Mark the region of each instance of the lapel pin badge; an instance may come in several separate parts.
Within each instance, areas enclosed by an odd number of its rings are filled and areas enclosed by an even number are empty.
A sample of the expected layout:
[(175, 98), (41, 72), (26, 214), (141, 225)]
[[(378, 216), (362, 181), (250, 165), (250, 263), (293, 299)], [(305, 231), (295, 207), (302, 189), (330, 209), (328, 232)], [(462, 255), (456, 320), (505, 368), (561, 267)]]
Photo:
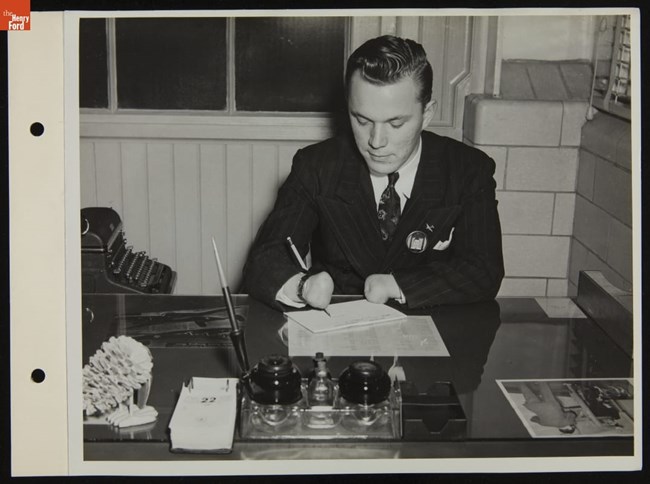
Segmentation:
[(414, 253), (420, 253), (424, 252), (428, 244), (428, 240), (426, 234), (422, 231), (413, 231), (408, 235), (406, 239), (406, 243), (408, 250)]

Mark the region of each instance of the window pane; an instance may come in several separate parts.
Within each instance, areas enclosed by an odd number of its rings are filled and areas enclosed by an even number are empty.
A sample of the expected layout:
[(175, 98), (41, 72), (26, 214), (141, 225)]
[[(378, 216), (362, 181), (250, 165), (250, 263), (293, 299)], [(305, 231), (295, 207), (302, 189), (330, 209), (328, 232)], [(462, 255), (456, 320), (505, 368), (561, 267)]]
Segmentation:
[(331, 111), (342, 94), (342, 84), (344, 57), (344, 18), (301, 17), (287, 18), (236, 18), (235, 68), (236, 82), (235, 108), (240, 111)]
[(106, 19), (80, 19), (79, 30), (79, 101), (81, 107), (96, 108), (108, 108), (108, 75), (106, 23)]
[(221, 110), (226, 109), (226, 18), (142, 18), (138, 19), (116, 19), (117, 86), (119, 108)]

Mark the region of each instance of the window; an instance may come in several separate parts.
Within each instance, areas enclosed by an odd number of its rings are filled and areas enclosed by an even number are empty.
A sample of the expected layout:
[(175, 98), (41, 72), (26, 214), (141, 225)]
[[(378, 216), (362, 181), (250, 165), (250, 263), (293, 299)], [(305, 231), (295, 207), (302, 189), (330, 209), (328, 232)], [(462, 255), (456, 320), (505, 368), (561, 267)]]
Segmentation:
[(79, 48), (80, 68), (79, 73), (79, 87), (80, 103), (81, 107), (98, 108), (106, 108), (109, 102), (108, 95), (107, 35), (106, 35), (105, 19), (85, 19), (80, 22), (79, 33), (80, 37)]
[(336, 99), (340, 99), (339, 87), (343, 79), (344, 47), (344, 34), (343, 23), (339, 21), (332, 22), (332, 18), (244, 18), (236, 20), (235, 60), (236, 108), (243, 111), (328, 111)]
[(346, 19), (339, 17), (304, 17), (198, 18), (148, 18), (80, 19), (80, 104), (82, 108), (101, 108), (113, 111), (128, 109), (214, 111), (227, 113), (264, 112), (325, 112), (333, 109), (335, 99), (340, 99), (344, 64)]
[(599, 50), (604, 52), (603, 58), (598, 52), (596, 56), (594, 91), (593, 96), (593, 105), (597, 108), (630, 120), (631, 84), (630, 22), (630, 16), (615, 16), (613, 17), (602, 17), (597, 40)]
[(124, 18), (115, 20), (117, 103), (118, 109), (157, 109), (226, 110), (226, 84), (227, 80), (226, 51), (226, 18)]

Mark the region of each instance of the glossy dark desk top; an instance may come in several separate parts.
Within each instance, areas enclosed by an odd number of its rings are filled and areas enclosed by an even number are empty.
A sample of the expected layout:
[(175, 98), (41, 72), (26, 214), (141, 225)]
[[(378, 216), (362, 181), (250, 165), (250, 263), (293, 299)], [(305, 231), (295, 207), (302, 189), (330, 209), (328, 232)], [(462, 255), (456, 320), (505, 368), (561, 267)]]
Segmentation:
[[(83, 325), (83, 364), (110, 335), (125, 334), (134, 336), (149, 345), (154, 359), (153, 382), (149, 403), (159, 411), (158, 421), (145, 428), (117, 430), (98, 426), (84, 426), (84, 459), (90, 460), (247, 459), (355, 458), (401, 458), (416, 457), (632, 455), (633, 439), (626, 438), (531, 439), (496, 383), (496, 379), (570, 378), (618, 378), (631, 376), (631, 360), (589, 319), (549, 318), (534, 299), (514, 298), (460, 306), (443, 306), (411, 314), (431, 314), (451, 355), (447, 358), (400, 358), (408, 380), (413, 381), (422, 392), (436, 380), (452, 381), (468, 421), (466, 439), (462, 441), (360, 443), (260, 443), (235, 441), (233, 452), (226, 456), (174, 454), (169, 452), (167, 425), (183, 382), (194, 376), (217, 377), (236, 376), (240, 373), (228, 339), (229, 323), (224, 319), (208, 330), (196, 326), (180, 335), (163, 335), (164, 327), (154, 328), (150, 336), (143, 336), (142, 329), (129, 324), (121, 316), (134, 313), (221, 307), (221, 297), (208, 296), (89, 295), (83, 297), (83, 306), (92, 310), (94, 320)], [(234, 305), (247, 308), (245, 331), (251, 365), (265, 354), (288, 352), (277, 333), (284, 322), (283, 315), (246, 296), (236, 296)], [(330, 358), (329, 367), (334, 376), (356, 358)], [(304, 373), (312, 366), (311, 358), (293, 358)], [(392, 363), (392, 358), (374, 358), (387, 369)]]

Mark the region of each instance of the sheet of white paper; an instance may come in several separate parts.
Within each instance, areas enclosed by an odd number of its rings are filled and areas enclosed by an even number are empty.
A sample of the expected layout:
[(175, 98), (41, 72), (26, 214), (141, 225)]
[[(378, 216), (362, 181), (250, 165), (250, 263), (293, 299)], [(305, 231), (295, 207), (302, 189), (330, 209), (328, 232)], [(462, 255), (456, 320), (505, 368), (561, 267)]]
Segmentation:
[(400, 320), (367, 325), (322, 333), (312, 333), (291, 319), (287, 321), (289, 354), (293, 356), (312, 356), (319, 351), (324, 353), (328, 356), (448, 356), (450, 355), (433, 321), (430, 316), (407, 316)]
[(364, 299), (332, 304), (327, 307), (328, 314), (321, 310), (293, 311), (285, 313), (288, 319), (293, 320), (312, 332), (319, 333), (357, 326), (372, 324), (403, 319), (406, 315), (395, 309), (383, 304), (375, 304)]

